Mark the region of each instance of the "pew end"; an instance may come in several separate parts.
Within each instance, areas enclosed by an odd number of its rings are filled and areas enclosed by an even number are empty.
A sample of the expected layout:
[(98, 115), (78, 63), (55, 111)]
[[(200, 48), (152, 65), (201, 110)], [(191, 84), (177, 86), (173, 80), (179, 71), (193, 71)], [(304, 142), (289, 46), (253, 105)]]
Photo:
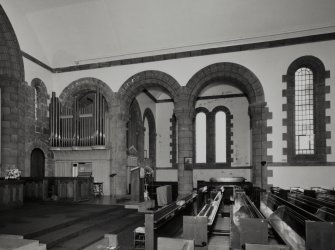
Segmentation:
[(158, 244), (158, 250), (194, 250), (194, 240), (177, 239), (175, 238), (158, 237), (157, 242), (158, 240), (157, 246)]
[(306, 221), (306, 249), (311, 250), (324, 250), (335, 249), (335, 223), (333, 222), (324, 222)]

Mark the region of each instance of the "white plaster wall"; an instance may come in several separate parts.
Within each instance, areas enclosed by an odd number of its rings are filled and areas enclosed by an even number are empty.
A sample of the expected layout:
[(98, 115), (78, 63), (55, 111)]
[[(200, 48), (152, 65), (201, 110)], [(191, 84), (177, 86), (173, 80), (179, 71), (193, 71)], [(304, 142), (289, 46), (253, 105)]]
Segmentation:
[(233, 134), (232, 138), (233, 142), (232, 148), (234, 152), (231, 156), (233, 159), (232, 166), (250, 166), (251, 162), (250, 153), (250, 119), (248, 113), (248, 107), (249, 105), (246, 97), (239, 97), (235, 98), (219, 99), (204, 100), (200, 100), (196, 102), (196, 107), (206, 107), (211, 112), (215, 107), (220, 106), (224, 106), (228, 108), (233, 116), (232, 122), (233, 126), (232, 130)]
[(220, 178), (239, 177), (244, 177), (247, 181), (251, 181), (251, 170), (249, 169), (217, 169), (213, 170), (201, 169), (194, 169), (193, 172), (193, 187), (196, 188), (197, 186), (197, 182), (198, 180), (209, 181), (211, 177), (216, 178)]
[(139, 104), (141, 111), (142, 118), (143, 120), (143, 115), (146, 108), (150, 108), (153, 113), (156, 119), (156, 103), (152, 100), (144, 93), (140, 93), (140, 94), (136, 96), (136, 98)]
[(176, 169), (157, 169), (156, 172), (156, 181), (166, 181), (177, 182), (178, 180), (178, 170)]
[(268, 169), (273, 171), (273, 177), (269, 177), (268, 182), (274, 186), (284, 188), (296, 187), (300, 187), (308, 189), (311, 187), (335, 188), (334, 178), (335, 174), (335, 166), (305, 166), (303, 167), (301, 166), (294, 167), (280, 166), (277, 167), (269, 167)]
[[(324, 63), (326, 70), (330, 70), (331, 74), (331, 78), (327, 80), (327, 84), (331, 86), (331, 94), (327, 94), (327, 99), (331, 101), (331, 109), (326, 111), (327, 115), (331, 116), (332, 124), (327, 124), (327, 130), (332, 131), (332, 138), (327, 140), (327, 146), (332, 146), (331, 154), (327, 155), (327, 160), (333, 162), (335, 161), (335, 94), (334, 85), (335, 59), (335, 41), (326, 41), (307, 44), (290, 46), (267, 49), (246, 51), (179, 59), (114, 67), (55, 74), (53, 76), (54, 80), (53, 89), (58, 95), (69, 83), (82, 77), (95, 77), (105, 82), (111, 87), (113, 91), (117, 91), (126, 80), (133, 75), (142, 71), (149, 70), (158, 70), (169, 74), (177, 80), (181, 86), (185, 85), (197, 71), (213, 63), (226, 62), (230, 62), (239, 64), (251, 70), (259, 79), (263, 87), (265, 94), (265, 100), (269, 109), (273, 114), (273, 118), (268, 121), (268, 126), (272, 126), (273, 130), (272, 134), (269, 134), (267, 140), (272, 142), (273, 146), (272, 149), (268, 149), (268, 154), (273, 156), (273, 162), (286, 162), (287, 158), (283, 153), (283, 148), (288, 146), (286, 142), (282, 138), (282, 134), (286, 132), (286, 127), (281, 125), (283, 118), (286, 118), (286, 112), (282, 111), (282, 104), (286, 103), (286, 98), (282, 98), (282, 90), (287, 87), (282, 81), (282, 75), (286, 75), (288, 66), (296, 59), (302, 56), (308, 55), (312, 55), (318, 58)], [(163, 139), (157, 136), (157, 163), (158, 167), (167, 167), (171, 166), (168, 160), (169, 150), (167, 146), (164, 146)], [(160, 113), (162, 108), (156, 109), (156, 117), (158, 133), (169, 136), (169, 132), (166, 128), (173, 108), (169, 107), (171, 112)], [(274, 181), (269, 178), (269, 183), (273, 182), (279, 185), (282, 178), (276, 178)], [(285, 166), (285, 171), (289, 175), (291, 170)], [(321, 168), (313, 168), (316, 172)], [(277, 171), (274, 171), (274, 176), (276, 176)], [(297, 178), (302, 179), (298, 174)], [(327, 174), (322, 169), (322, 173)], [(285, 180), (282, 180), (284, 185)]]
[(53, 87), (53, 74), (49, 71), (36, 64), (25, 58), (23, 58), (25, 73), (25, 80), (30, 86), (31, 84), (31, 83), (34, 78), (38, 78), (42, 80), (44, 83), (47, 89), (49, 95), (51, 96), (51, 94)]
[(156, 147), (157, 151), (156, 160), (157, 168), (165, 168), (172, 167), (170, 152), (171, 149), (170, 144), (172, 141), (170, 137), (171, 133), (170, 128), (171, 124), (170, 120), (172, 117), (174, 105), (173, 103), (161, 103), (156, 106), (156, 131), (157, 135), (156, 140)]
[[(282, 90), (286, 88), (286, 84), (282, 82), (282, 75), (286, 75), (288, 66), (296, 59), (305, 55), (312, 55), (317, 57), (324, 63), (326, 70), (330, 70), (331, 74), (331, 78), (326, 81), (330, 85), (334, 84), (335, 60), (335, 41), (327, 41), (314, 43), (267, 49), (246, 51), (205, 56), (172, 60), (115, 67), (64, 73), (55, 75), (55, 79), (54, 90), (59, 93), (71, 82), (82, 77), (95, 77), (107, 82), (115, 92), (131, 76), (139, 72), (147, 70), (159, 70), (169, 74), (177, 80), (181, 85), (185, 85), (194, 74), (199, 70), (211, 64), (221, 62), (233, 62), (244, 66), (251, 70), (259, 79), (263, 87), (265, 94), (265, 98), (269, 111), (273, 113), (273, 119), (268, 121), (268, 126), (273, 126), (273, 133), (268, 135), (268, 141), (272, 141), (273, 146), (268, 150), (268, 154), (273, 156), (273, 162), (287, 162), (287, 156), (283, 154), (283, 148), (287, 146), (287, 142), (282, 140), (282, 134), (287, 132), (286, 127), (281, 125), (283, 118), (286, 118), (286, 112), (282, 111), (282, 104), (286, 103), (286, 98), (282, 98)], [(331, 110), (327, 110), (327, 115), (334, 117), (335, 109), (335, 96), (333, 88), (331, 88), (331, 95), (327, 94), (329, 100), (331, 100)], [(331, 124), (326, 126), (332, 133), (332, 139), (327, 140), (327, 146), (335, 145), (335, 125)], [(327, 157), (329, 161), (335, 161), (335, 149)]]

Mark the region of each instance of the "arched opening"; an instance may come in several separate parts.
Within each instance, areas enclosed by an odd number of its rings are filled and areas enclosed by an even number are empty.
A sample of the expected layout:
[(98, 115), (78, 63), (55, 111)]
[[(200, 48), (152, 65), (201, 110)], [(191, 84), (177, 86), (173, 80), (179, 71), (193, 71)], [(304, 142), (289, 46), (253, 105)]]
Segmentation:
[(156, 168), (156, 125), (155, 116), (151, 109), (152, 108), (146, 108), (143, 115), (145, 134), (144, 145), (145, 143), (144, 149), (145, 147), (144, 157), (148, 159), (151, 163), (152, 168)]
[(35, 148), (31, 153), (31, 161), (30, 165), (31, 167), (30, 176), (34, 178), (43, 178), (45, 175), (45, 156), (42, 150), (38, 148)]
[[(201, 164), (197, 170), (197, 163), (194, 170), (201, 172), (193, 174), (205, 180), (218, 173), (218, 171), (207, 171), (210, 169), (229, 169), (229, 176), (240, 175), (251, 181), (256, 185), (265, 188), (267, 187), (267, 169), (261, 166), (261, 162), (267, 160), (267, 136), (266, 132), (267, 112), (263, 88), (256, 76), (248, 69), (240, 65), (232, 63), (217, 63), (206, 67), (197, 72), (188, 82), (187, 87), (190, 91), (190, 97), (188, 105), (197, 109), (201, 107), (209, 110), (207, 117), (207, 136), (206, 140), (207, 156), (207, 164)], [(216, 114), (222, 113), (215, 109), (221, 106), (226, 107), (231, 112), (226, 117), (226, 129), (222, 126), (220, 132), (216, 127), (221, 119)], [(217, 141), (219, 137), (225, 142), (226, 159), (218, 159), (217, 154), (221, 154), (224, 147)], [(225, 136), (219, 136), (215, 134), (218, 133), (225, 132)], [(193, 180), (194, 184), (198, 180)]]
[(139, 160), (139, 161), (143, 161), (144, 155), (144, 130), (141, 112), (141, 110), (138, 102), (135, 98), (134, 100), (130, 107), (129, 113), (130, 115), (129, 120), (127, 126), (128, 129), (127, 134), (127, 146), (128, 150), (132, 150), (133, 152), (133, 156), (137, 156)]
[[(118, 93), (124, 105), (125, 114), (129, 116), (127, 136), (128, 160), (128, 173), (132, 163), (132, 153), (129, 147), (134, 146), (138, 152), (137, 162), (139, 165), (143, 164), (155, 170), (155, 181), (171, 181), (176, 182), (178, 181), (173, 161), (177, 157), (171, 154), (176, 154), (175, 146), (176, 138), (171, 138), (177, 134), (173, 132), (174, 124), (173, 120), (174, 112), (174, 102), (177, 97), (177, 92), (180, 87), (178, 83), (170, 76), (162, 72), (156, 71), (145, 71), (137, 74), (131, 77), (123, 84)], [(133, 139), (135, 129), (137, 132), (137, 146), (130, 143)], [(142, 124), (133, 129), (133, 123), (140, 124), (134, 120), (141, 120)], [(137, 118), (140, 111), (143, 115), (142, 119)], [(146, 155), (144, 155), (144, 150), (146, 150)]]

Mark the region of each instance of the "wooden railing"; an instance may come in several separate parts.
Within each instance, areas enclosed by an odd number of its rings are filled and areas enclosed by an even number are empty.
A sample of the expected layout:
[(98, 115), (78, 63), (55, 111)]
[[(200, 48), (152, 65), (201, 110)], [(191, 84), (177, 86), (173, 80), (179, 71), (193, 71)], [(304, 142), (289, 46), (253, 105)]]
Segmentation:
[(47, 177), (43, 178), (23, 178), (24, 184), (24, 200), (50, 200), (71, 201), (76, 202), (90, 199), (92, 197), (93, 185), (93, 178), (87, 177)]
[(0, 180), (0, 209), (2, 208), (6, 208), (21, 205), (23, 204), (23, 182), (20, 180)]

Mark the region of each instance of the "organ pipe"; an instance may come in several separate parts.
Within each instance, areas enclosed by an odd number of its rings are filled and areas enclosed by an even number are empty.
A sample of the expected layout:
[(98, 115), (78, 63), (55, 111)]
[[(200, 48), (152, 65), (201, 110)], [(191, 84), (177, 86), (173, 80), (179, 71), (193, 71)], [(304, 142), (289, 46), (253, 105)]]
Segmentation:
[(99, 89), (89, 98), (93, 99), (91, 103), (80, 103), (80, 99), (74, 96), (74, 102), (72, 107), (62, 106), (58, 98), (53, 91), (51, 101), (49, 108), (50, 114), (50, 142), (53, 147), (89, 146), (98, 145), (105, 145), (106, 137), (105, 121), (106, 123), (105, 114), (107, 110), (105, 99)]

